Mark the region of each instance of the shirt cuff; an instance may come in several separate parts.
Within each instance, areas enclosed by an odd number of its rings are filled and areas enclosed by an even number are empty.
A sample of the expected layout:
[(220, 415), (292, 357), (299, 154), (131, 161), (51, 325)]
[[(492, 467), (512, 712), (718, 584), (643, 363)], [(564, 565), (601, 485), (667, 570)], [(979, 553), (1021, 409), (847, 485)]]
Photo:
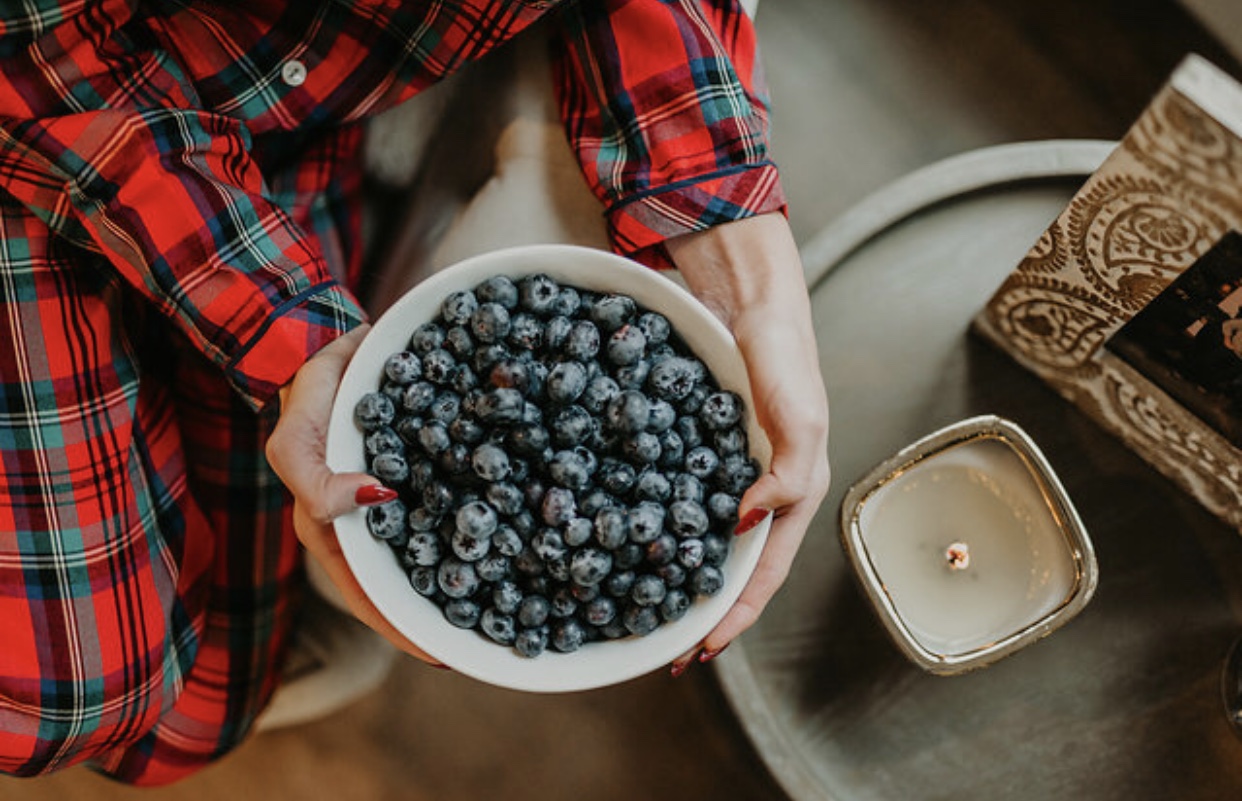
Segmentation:
[(664, 269), (674, 267), (662, 244), (667, 240), (682, 235), (705, 230), (714, 226), (774, 211), (786, 212), (786, 202), (776, 165), (769, 161), (747, 165), (741, 165), (699, 177), (676, 182), (622, 199), (608, 208), (606, 214), (610, 237), (615, 251), (653, 267)]
[(339, 285), (330, 281), (309, 288), (273, 311), (267, 322), (238, 352), (226, 369), (230, 381), (249, 405), (256, 410), (267, 404), (313, 354), (340, 336), (362, 324), (367, 318), (353, 296)]

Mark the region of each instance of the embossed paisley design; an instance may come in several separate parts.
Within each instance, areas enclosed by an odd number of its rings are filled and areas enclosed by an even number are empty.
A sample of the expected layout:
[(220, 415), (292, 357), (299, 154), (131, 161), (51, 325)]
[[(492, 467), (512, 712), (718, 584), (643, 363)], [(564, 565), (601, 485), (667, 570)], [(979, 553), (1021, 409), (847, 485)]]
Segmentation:
[(1061, 230), (1060, 225), (1055, 222), (1043, 232), (1027, 254), (1022, 264), (1022, 269), (1026, 271), (1044, 274), (1052, 274), (1064, 269), (1067, 256), (1064, 244), (1065, 237)]
[(1233, 198), (1233, 203), (1237, 205), (1242, 189), (1242, 149), (1237, 138), (1226, 128), (1179, 93), (1171, 91), (1166, 93), (1136, 122), (1128, 136), (1127, 150), (1158, 173), (1178, 176), (1179, 180), (1189, 182), (1209, 193), (1222, 193)]
[(1090, 373), (1095, 369), (1089, 362), (1091, 356), (1115, 326), (1115, 318), (1070, 287), (1057, 285), (1051, 282), (1032, 282), (1024, 272), (1011, 277), (987, 309), (990, 320), (1013, 348), (1032, 361), (1060, 370), (1080, 369)]

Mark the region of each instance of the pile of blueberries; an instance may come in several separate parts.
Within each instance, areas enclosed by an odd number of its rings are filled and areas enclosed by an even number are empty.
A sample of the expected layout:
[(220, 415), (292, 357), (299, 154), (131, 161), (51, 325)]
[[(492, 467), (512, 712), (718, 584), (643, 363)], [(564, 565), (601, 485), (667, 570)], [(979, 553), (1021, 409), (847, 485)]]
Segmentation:
[(741, 398), (719, 386), (662, 315), (642, 308), (628, 295), (591, 292), (538, 274), (515, 279), (499, 275), (446, 297), (436, 319), (416, 327), (405, 349), (388, 357), (379, 389), (362, 396), (353, 413), (364, 434), (368, 471), (399, 493), (398, 499), (367, 509), (368, 529), (392, 548), (417, 592), (438, 604), (452, 625), (475, 630), (525, 656), (574, 651), (590, 641), (646, 634), (685, 615), (695, 598), (719, 592), (740, 497), (758, 476), (758, 465), (749, 453)]

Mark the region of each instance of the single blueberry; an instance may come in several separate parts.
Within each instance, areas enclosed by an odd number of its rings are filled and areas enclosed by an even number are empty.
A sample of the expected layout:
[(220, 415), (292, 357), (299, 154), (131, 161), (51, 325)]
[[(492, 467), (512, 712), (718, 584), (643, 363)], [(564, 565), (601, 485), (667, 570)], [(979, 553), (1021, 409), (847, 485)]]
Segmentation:
[(606, 405), (604, 412), (605, 425), (610, 429), (621, 434), (633, 434), (645, 429), (650, 414), (650, 404), (646, 395), (636, 390), (626, 390), (621, 392)]
[(518, 555), (514, 557), (514, 566), (517, 571), (527, 577), (537, 577), (543, 574), (545, 570), (545, 566), (544, 562), (534, 550), (532, 546), (526, 545), (521, 550)]
[(486, 488), (485, 495), (487, 502), (501, 515), (509, 516), (517, 514), (523, 507), (523, 495), (521, 490), (512, 483), (501, 481), (492, 484)]
[(396, 410), (392, 400), (381, 392), (371, 392), (363, 395), (355, 405), (354, 414), (355, 421), (363, 431), (369, 432), (390, 424), (394, 419)]
[(735, 453), (721, 459), (719, 465), (712, 478), (715, 486), (720, 490), (739, 497), (757, 480), (759, 473), (759, 466), (757, 462), (743, 454)]
[(523, 656), (530, 658), (538, 657), (546, 650), (548, 642), (548, 627), (541, 626), (536, 628), (527, 628), (518, 632), (514, 646), (516, 651)]
[(522, 394), (517, 390), (509, 388), (497, 388), (482, 394), (475, 405), (475, 413), (482, 422), (493, 425), (502, 425), (516, 423), (521, 419), (525, 404)]
[(579, 602), (574, 596), (568, 586), (562, 586), (557, 588), (549, 599), (550, 605), (550, 616), (555, 619), (567, 618), (575, 614), (579, 606)]
[(703, 482), (691, 474), (685, 473), (677, 473), (672, 480), (672, 500), (689, 500), (702, 503), (705, 495), (705, 490)]
[(625, 543), (629, 535), (629, 526), (628, 513), (622, 508), (609, 506), (599, 510), (595, 516), (593, 522), (596, 540), (603, 548), (611, 550), (618, 548)]
[(658, 398), (650, 399), (649, 414), (646, 430), (656, 434), (660, 434), (671, 429), (677, 418), (677, 411), (668, 401)]
[(427, 417), (448, 426), (459, 416), (461, 408), (461, 398), (457, 393), (450, 390), (446, 390), (439, 393), (427, 409)]
[(647, 386), (655, 397), (674, 403), (681, 401), (689, 395), (695, 386), (695, 371), (691, 360), (683, 357), (672, 357), (661, 360), (651, 367), (647, 377)]
[[(477, 562), (487, 555), (491, 546), (490, 538), (480, 538), (457, 529), (453, 534), (451, 540), (451, 547), (455, 556), (464, 562)], [(484, 580), (489, 580), (480, 572), (478, 577)]]
[(422, 414), (429, 408), (439, 393), (436, 386), (427, 381), (420, 381), (412, 384), (404, 390), (401, 401), (402, 410), (411, 414)]
[(654, 568), (654, 573), (665, 585), (669, 589), (680, 587), (684, 584), (687, 578), (687, 571), (680, 563), (673, 561)]
[(470, 329), (477, 341), (489, 344), (501, 342), (507, 337), (511, 327), (511, 317), (509, 311), (503, 306), (497, 303), (482, 303), (471, 316), (470, 323)]
[(455, 478), (459, 478), (471, 472), (471, 450), (468, 445), (453, 442), (437, 457), (436, 464), (446, 475)]
[(626, 458), (637, 465), (647, 465), (655, 463), (660, 457), (662, 452), (659, 438), (654, 434), (647, 431), (641, 431), (622, 440), (622, 451)]
[(674, 588), (669, 590), (659, 607), (660, 616), (666, 622), (674, 622), (684, 617), (691, 604), (691, 599), (685, 591), (679, 588)]
[(635, 636), (645, 636), (655, 631), (660, 625), (659, 613), (655, 608), (636, 605), (631, 605), (626, 608), (622, 618), (626, 629)]
[(433, 384), (439, 386), (444, 386), (449, 383), (457, 366), (457, 361), (448, 351), (442, 348), (437, 348), (427, 353), (422, 357), (424, 377)]
[(517, 630), (516, 623), (511, 615), (503, 613), (495, 608), (489, 607), (483, 611), (479, 623), (480, 629), (490, 638), (497, 643), (503, 645), (512, 645), (516, 642)]
[(498, 343), (483, 343), (476, 349), (470, 362), (478, 375), (487, 376), (496, 363), (512, 355), (505, 345)]
[(512, 525), (500, 524), (492, 537), (492, 545), (499, 554), (508, 557), (515, 557), (520, 553), (523, 547), (523, 540)]
[(451, 624), (461, 629), (474, 629), (480, 621), (481, 611), (479, 605), (474, 601), (464, 598), (456, 598), (447, 602), (444, 608), (444, 615)]
[(437, 573), (437, 579), (440, 589), (447, 597), (456, 599), (465, 598), (472, 595), (479, 589), (481, 583), (473, 565), (453, 557), (447, 557), (440, 563)]
[(573, 287), (562, 285), (559, 290), (556, 298), (551, 305), (550, 312), (555, 315), (567, 317), (572, 317), (578, 315), (581, 308), (581, 300), (579, 292)]
[(542, 345), (544, 334), (544, 324), (532, 314), (526, 313), (519, 313), (512, 316), (510, 329), (506, 339), (510, 346), (528, 351), (538, 350)]
[(432, 512), (424, 506), (418, 506), (407, 515), (407, 522), (412, 532), (425, 532), (435, 535), (444, 515)]
[(674, 536), (666, 532), (661, 534), (646, 545), (645, 559), (649, 564), (657, 566), (668, 564), (676, 558), (679, 544)]
[(404, 534), (406, 530), (407, 507), (400, 499), (394, 499), (385, 503), (368, 507), (366, 514), (366, 520), (369, 531), (375, 537), (383, 540), (394, 541)]
[(389, 426), (384, 426), (367, 433), (364, 438), (364, 448), (367, 455), (373, 457), (382, 453), (403, 453), (405, 443), (393, 428)]
[(634, 486), (637, 476), (637, 472), (633, 465), (627, 462), (607, 457), (600, 465), (597, 475), (597, 479), (601, 487), (616, 496), (625, 496)]
[(547, 489), (543, 495), (540, 505), (540, 517), (549, 526), (561, 526), (577, 516), (576, 499), (572, 491), (562, 486), (554, 486)]
[(687, 395), (676, 404), (680, 413), (688, 415), (694, 415), (699, 412), (706, 398), (712, 392), (708, 387), (702, 384), (696, 384)]
[(673, 429), (681, 439), (685, 449), (689, 450), (704, 444), (704, 428), (696, 416), (680, 416), (675, 423)]
[(715, 522), (727, 524), (736, 523), (739, 503), (738, 497), (724, 492), (713, 492), (707, 499), (706, 507), (709, 517)]
[(654, 575), (645, 573), (637, 576), (630, 593), (630, 599), (639, 606), (648, 607), (658, 605), (664, 598), (667, 592), (664, 582)]
[(600, 596), (601, 592), (600, 588), (598, 584), (590, 585), (582, 585), (571, 582), (569, 589), (574, 598), (582, 604), (586, 604)]
[(512, 574), (513, 569), (511, 559), (499, 553), (488, 553), (475, 562), (476, 570), (481, 580), (494, 584), (507, 578)]
[(702, 444), (691, 449), (686, 455), (684, 466), (686, 471), (703, 481), (710, 480), (720, 464), (720, 457), (709, 447)]
[(665, 316), (656, 312), (647, 311), (639, 315), (635, 324), (644, 334), (649, 345), (654, 346), (661, 345), (668, 341), (671, 331), (671, 325)]
[(597, 627), (602, 627), (607, 625), (615, 619), (617, 612), (617, 605), (613, 598), (601, 595), (586, 603), (583, 612), (583, 616), (588, 623)]
[(586, 638), (585, 631), (581, 623), (575, 619), (569, 618), (552, 625), (551, 642), (554, 649), (563, 653), (571, 653), (577, 651), (583, 644)]
[(635, 365), (643, 358), (647, 343), (645, 334), (636, 326), (626, 324), (620, 327), (610, 335), (605, 350), (608, 360), (613, 364), (620, 367)]
[(467, 290), (459, 290), (450, 293), (442, 303), (440, 313), (445, 322), (452, 326), (464, 325), (470, 321), (471, 317), (480, 304), (473, 291)]
[(417, 355), (409, 351), (400, 351), (389, 356), (384, 364), (384, 372), (388, 380), (397, 385), (403, 387), (416, 381), (421, 377), (422, 371), (421, 361)]
[(650, 372), (651, 364), (644, 359), (633, 364), (616, 368), (613, 375), (619, 386), (624, 390), (641, 390)]
[(475, 445), (481, 443), (488, 432), (473, 418), (465, 415), (460, 415), (448, 425), (448, 432), (452, 441), (467, 445)]
[(590, 540), (594, 532), (593, 523), (589, 518), (579, 516), (571, 519), (563, 527), (563, 537), (567, 546), (576, 548), (585, 544)]
[(531, 547), (540, 559), (547, 563), (566, 556), (568, 552), (561, 534), (556, 528), (543, 528), (538, 531), (531, 540)]
[(698, 412), (699, 417), (710, 429), (717, 431), (725, 429), (737, 424), (741, 418), (743, 406), (741, 398), (736, 394), (730, 391), (723, 390), (712, 393), (705, 398), (702, 406)]
[(613, 571), (603, 582), (605, 594), (614, 598), (628, 598), (637, 578), (637, 574), (632, 570)]
[(518, 585), (513, 580), (501, 580), (494, 585), (491, 597), (494, 608), (499, 612), (506, 615), (512, 615), (516, 614), (524, 596)]
[(436, 479), (425, 486), (422, 492), (421, 498), (423, 507), (433, 514), (440, 515), (446, 514), (452, 507), (454, 499), (454, 493), (448, 485)]
[(592, 307), (590, 313), (591, 320), (603, 331), (609, 334), (617, 330), (634, 318), (637, 310), (637, 305), (633, 299), (625, 295), (611, 294), (603, 297), (596, 301)]
[(705, 563), (691, 572), (689, 579), (689, 586), (696, 595), (711, 596), (719, 592), (724, 583), (723, 575), (720, 569), (713, 565)]
[(628, 537), (630, 541), (640, 544), (647, 544), (656, 538), (662, 532), (665, 515), (665, 510), (661, 504), (649, 501), (641, 501), (629, 513)]
[(636, 500), (652, 502), (662, 504), (672, 496), (672, 487), (671, 482), (665, 474), (657, 469), (647, 467), (640, 472), (634, 486), (633, 496)]
[(574, 402), (583, 392), (587, 385), (587, 372), (581, 363), (574, 361), (558, 362), (549, 372), (545, 387), (545, 393), (550, 401), (560, 404), (566, 404)]
[(465, 325), (456, 325), (447, 330), (442, 347), (455, 357), (459, 363), (469, 360), (475, 354), (475, 344), (472, 336)]
[(510, 310), (517, 307), (519, 299), (519, 293), (516, 285), (508, 276), (492, 276), (475, 287), (474, 291), (480, 303), (496, 303)]
[(417, 566), (410, 571), (409, 576), (410, 584), (417, 593), (425, 597), (431, 597), (440, 592), (436, 576), (437, 572), (433, 566)]
[(737, 453), (745, 453), (748, 448), (748, 439), (745, 429), (739, 426), (733, 426), (714, 432), (713, 443), (718, 454), (725, 456)]
[(568, 316), (556, 315), (549, 318), (544, 325), (543, 338), (543, 346), (548, 352), (553, 353), (562, 350), (573, 324)]
[(593, 487), (582, 493), (578, 504), (580, 515), (593, 520), (601, 509), (619, 506), (620, 502), (607, 491), (601, 487)]
[(455, 526), (456, 530), (473, 537), (485, 540), (490, 538), (498, 526), (498, 517), (494, 509), (484, 501), (479, 500), (463, 504), (457, 511), (455, 517)]
[(600, 549), (587, 547), (580, 549), (573, 553), (570, 560), (570, 574), (573, 581), (579, 585), (588, 586), (596, 585), (607, 576), (612, 569), (612, 558), (609, 553)]
[(508, 455), (505, 450), (496, 445), (489, 443), (483, 443), (475, 448), (471, 455), (471, 465), (475, 474), (485, 481), (490, 482), (502, 481), (510, 475), (510, 463)]
[(677, 544), (677, 561), (684, 567), (691, 570), (696, 569), (704, 563), (706, 548), (703, 540), (698, 538), (686, 538)]
[(467, 364), (458, 363), (453, 370), (447, 383), (448, 387), (455, 392), (463, 396), (478, 387), (478, 378), (471, 366)]
[(522, 278), (518, 284), (520, 307), (535, 314), (545, 315), (551, 313), (561, 289), (560, 285), (548, 275), (542, 274), (533, 274)]
[(580, 405), (593, 415), (601, 415), (611, 400), (621, 393), (620, 387), (614, 379), (604, 373), (591, 378), (578, 400)]
[(585, 362), (594, 358), (600, 349), (601, 341), (600, 331), (595, 324), (587, 320), (576, 320), (566, 335), (562, 351), (569, 359)]
[(679, 434), (672, 430), (667, 430), (658, 435), (660, 447), (660, 455), (656, 463), (660, 467), (671, 469), (677, 468), (684, 464), (685, 446)]
[(667, 520), (669, 528), (679, 537), (700, 537), (708, 531), (709, 523), (708, 514), (701, 503), (691, 500), (679, 500), (672, 503), (668, 506)]
[(435, 532), (428, 530), (413, 532), (406, 547), (407, 552), (411, 555), (414, 564), (421, 566), (436, 566), (443, 557), (443, 549), (442, 542)]
[(539, 595), (527, 595), (521, 600), (517, 614), (519, 623), (525, 627), (532, 628), (543, 625), (547, 621), (552, 607), (547, 599)]
[(582, 406), (575, 404), (570, 404), (558, 410), (551, 419), (550, 428), (554, 444), (560, 448), (570, 448), (585, 442), (592, 431), (595, 421), (591, 414)]
[(427, 322), (418, 326), (411, 336), (409, 344), (411, 350), (420, 355), (424, 355), (442, 346), (445, 336), (445, 332), (442, 326), (434, 322)]
[(567, 582), (570, 580), (568, 556), (568, 550), (566, 553), (547, 560), (545, 562), (545, 568), (547, 576), (559, 583)]
[(628, 571), (639, 566), (645, 557), (645, 549), (641, 544), (627, 542), (612, 551), (614, 559), (614, 570)]
[(555, 452), (548, 465), (548, 473), (552, 480), (562, 487), (572, 490), (582, 490), (589, 484), (591, 475), (588, 462), (576, 450), (562, 450)]

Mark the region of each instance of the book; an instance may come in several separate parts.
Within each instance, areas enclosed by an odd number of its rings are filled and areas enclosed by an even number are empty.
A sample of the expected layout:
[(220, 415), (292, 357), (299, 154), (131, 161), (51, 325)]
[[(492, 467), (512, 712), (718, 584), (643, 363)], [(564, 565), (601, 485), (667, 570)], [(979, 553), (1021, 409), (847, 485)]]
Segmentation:
[(1009, 354), (1227, 523), (1242, 531), (1242, 100), (1242, 85), (1200, 56), (1190, 55), (1179, 65), (1110, 154), (1085, 183), (971, 322), (972, 331)]

